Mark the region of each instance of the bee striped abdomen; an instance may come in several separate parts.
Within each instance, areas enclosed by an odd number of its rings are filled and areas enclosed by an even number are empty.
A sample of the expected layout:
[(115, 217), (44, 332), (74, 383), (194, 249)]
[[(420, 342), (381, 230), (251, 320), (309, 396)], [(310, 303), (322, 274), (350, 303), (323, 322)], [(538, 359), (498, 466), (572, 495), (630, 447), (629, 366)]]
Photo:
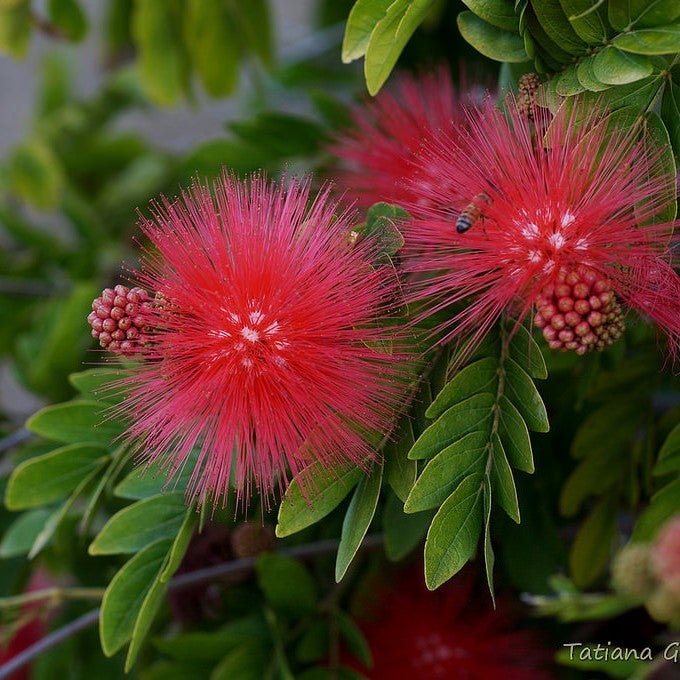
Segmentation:
[(491, 199), (486, 192), (479, 192), (473, 199), (461, 212), (458, 217), (456, 223), (456, 229), (459, 234), (466, 233), (482, 216), (484, 205), (490, 205)]

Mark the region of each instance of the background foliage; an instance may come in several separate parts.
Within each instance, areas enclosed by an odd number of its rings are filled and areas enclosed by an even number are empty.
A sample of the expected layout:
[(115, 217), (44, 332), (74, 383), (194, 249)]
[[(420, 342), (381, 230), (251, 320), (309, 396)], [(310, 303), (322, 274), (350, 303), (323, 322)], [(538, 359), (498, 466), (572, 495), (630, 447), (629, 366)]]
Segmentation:
[[(680, 139), (680, 6), (676, 0), (395, 0), (319, 1), (313, 4), (318, 49), (290, 58), (280, 54), (271, 5), (264, 0), (107, 0), (102, 26), (91, 24), (87, 8), (77, 0), (0, 0), (0, 51), (18, 60), (25, 56), (37, 31), (57, 44), (78, 42), (95, 29), (101, 34), (104, 76), (100, 89), (84, 98), (76, 89), (77, 71), (56, 54), (44, 61), (31, 129), (0, 162), (0, 354), (24, 387), (46, 405), (27, 421), (26, 430), (0, 412), (3, 443), (0, 482), (5, 508), (0, 511), (0, 608), (10, 635), (26, 601), (19, 596), (33, 571), (48, 570), (57, 585), (42, 602), (54, 629), (100, 606), (99, 631), (87, 627), (34, 662), (35, 677), (119, 677), (130, 671), (139, 677), (306, 678), (357, 676), (339, 663), (342, 648), (368, 664), (372, 654), (353, 616), (353, 602), (367, 574), (424, 553), (426, 584), (436, 589), (472, 559), (483, 566), (489, 587), (531, 594), (537, 612), (549, 617), (553, 653), (569, 640), (619, 640), (629, 620), (655, 644), (665, 632), (638, 605), (610, 588), (611, 560), (626, 542), (651, 542), (663, 522), (680, 512), (680, 404), (677, 377), (669, 370), (654, 334), (644, 323), (632, 324), (623, 341), (603, 353), (580, 357), (543, 352), (524, 328), (511, 337), (503, 324), (460, 370), (450, 375), (457, 358), (444, 348), (423, 358), (416, 399), (369, 476), (354, 468), (315, 476), (318, 492), (310, 506), (293, 480), (277, 513), (253, 504), (248, 519), (232, 507), (207, 515), (184, 504), (184, 479), (165, 490), (162, 475), (132, 469), (126, 448), (116, 443), (124, 424), (100, 414), (116, 398), (101, 390), (116, 368), (89, 368), (92, 346), (84, 321), (94, 296), (121, 277), (120, 262), (135, 259), (135, 211), (161, 192), (172, 194), (195, 176), (215, 176), (223, 165), (242, 173), (264, 167), (274, 175), (284, 168), (330, 174), (332, 163), (323, 144), (348, 122), (350, 101), (380, 92), (395, 68), (424, 68), (447, 60), (456, 74), (461, 63), (512, 89), (523, 72), (539, 72), (552, 98), (577, 94), (606, 104), (615, 125), (642, 125), (662, 150), (658, 165), (674, 200)], [(169, 151), (118, 125), (125, 113), (231, 96), (242, 91), (250, 83), (242, 116), (225, 124), (224, 134), (182, 151)], [(653, 677), (653, 665), (575, 664), (561, 655), (563, 677)], [(384, 231), (400, 209), (382, 204), (368, 211), (364, 229)], [(191, 583), (187, 573), (211, 566), (222, 570)], [(386, 256), (397, 257), (396, 241), (386, 233)], [(281, 99), (296, 101), (296, 114), (277, 106)], [(670, 200), (666, 220), (674, 219), (675, 201)]]

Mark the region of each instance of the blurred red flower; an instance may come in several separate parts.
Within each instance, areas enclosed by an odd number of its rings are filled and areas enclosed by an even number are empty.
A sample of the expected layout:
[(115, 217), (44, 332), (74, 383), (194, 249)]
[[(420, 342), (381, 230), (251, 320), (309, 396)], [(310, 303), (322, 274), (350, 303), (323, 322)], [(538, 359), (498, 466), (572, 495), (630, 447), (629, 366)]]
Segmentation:
[(361, 669), (372, 680), (392, 680), (396, 678), (419, 678), (457, 680), (547, 680), (552, 677), (550, 666), (553, 652), (542, 645), (541, 638), (535, 631), (520, 628), (519, 613), (514, 601), (498, 598), (494, 609), (489, 593), (484, 588), (476, 588), (474, 571), (467, 569), (435, 591), (428, 591), (423, 583), (422, 570), (412, 568), (391, 584), (382, 583), (374, 587), (375, 600), (369, 611), (370, 619), (358, 622), (367, 639), (373, 655), (373, 667), (368, 671)]
[(378, 246), (370, 237), (350, 246), (351, 214), (336, 214), (337, 205), (329, 200), (327, 188), (310, 202), (309, 182), (272, 185), (258, 175), (245, 183), (225, 174), (211, 187), (196, 184), (179, 199), (153, 206), (153, 219), (142, 219), (141, 227), (156, 248), (145, 250), (142, 269), (136, 277), (143, 287), (156, 293), (156, 303), (138, 309), (147, 339), (139, 361), (124, 382), (130, 392), (121, 408), (133, 419), (127, 434), (144, 461), (159, 461), (171, 476), (184, 467), (195, 448), (199, 457), (191, 476), (189, 494), (217, 503), (234, 483), (239, 498), (246, 502), (254, 487), (266, 498), (314, 460), (326, 467), (345, 462), (365, 467), (376, 454), (366, 434), (389, 432), (402, 395), (399, 362), (392, 343), (398, 331), (382, 328), (377, 320), (399, 304), (394, 270), (377, 264)]
[(420, 190), (411, 195), (404, 183), (414, 172), (416, 156), (424, 142), (446, 132), (456, 136), (457, 126), (465, 122), (463, 103), (472, 101), (481, 91), (469, 89), (463, 84), (459, 93), (455, 88), (448, 68), (440, 67), (437, 71), (416, 76), (405, 72), (396, 76), (394, 86), (381, 91), (374, 99), (352, 109), (353, 127), (341, 131), (329, 147), (328, 151), (342, 162), (334, 180), (339, 188), (346, 190), (345, 198), (356, 202), (360, 207), (367, 207), (379, 201), (400, 204), (404, 201), (428, 202), (429, 185), (438, 182), (437, 175), (425, 176), (422, 172), (419, 178)]
[(471, 108), (465, 135), (447, 133), (430, 140), (417, 158), (422, 175), (440, 175), (441, 183), (424, 189), (417, 175), (407, 189), (419, 211), (406, 228), (406, 267), (415, 276), (410, 300), (429, 303), (423, 317), (445, 309), (449, 312), (438, 328), (445, 340), (470, 339), (472, 348), (505, 312), (521, 320), (537, 308), (536, 322), (552, 347), (582, 352), (609, 346), (623, 332), (623, 304), (652, 318), (668, 333), (670, 353), (677, 356), (680, 338), (680, 278), (673, 267), (669, 241), (673, 226), (660, 217), (675, 197), (674, 188), (657, 167), (661, 151), (634, 126), (610, 126), (602, 110), (581, 100), (559, 109), (553, 119), (547, 110), (535, 107), (530, 118), (520, 112), (511, 98), (503, 111), (489, 104)]

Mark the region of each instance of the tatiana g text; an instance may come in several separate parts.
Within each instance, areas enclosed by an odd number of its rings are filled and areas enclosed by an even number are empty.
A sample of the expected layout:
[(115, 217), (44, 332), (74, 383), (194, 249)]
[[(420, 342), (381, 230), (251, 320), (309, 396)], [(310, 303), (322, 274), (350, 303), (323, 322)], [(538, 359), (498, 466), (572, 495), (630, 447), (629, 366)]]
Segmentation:
[[(616, 661), (634, 659), (651, 661), (654, 657), (651, 647), (644, 647), (640, 649), (616, 646), (609, 642), (596, 644), (575, 642), (575, 643), (562, 644), (568, 651), (570, 661), (576, 660), (585, 661)], [(680, 641), (674, 641), (658, 652), (666, 661), (680, 662)]]

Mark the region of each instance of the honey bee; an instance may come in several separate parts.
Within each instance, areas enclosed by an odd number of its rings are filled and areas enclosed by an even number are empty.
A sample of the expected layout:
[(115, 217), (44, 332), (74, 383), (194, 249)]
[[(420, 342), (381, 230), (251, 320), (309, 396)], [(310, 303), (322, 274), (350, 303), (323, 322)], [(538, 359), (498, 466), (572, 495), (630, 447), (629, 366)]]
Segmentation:
[(474, 226), (477, 221), (483, 217), (483, 210), (485, 205), (487, 206), (491, 204), (491, 198), (486, 192), (482, 191), (476, 195), (468, 205), (462, 210), (457, 219), (456, 224), (456, 229), (459, 234), (465, 233)]

